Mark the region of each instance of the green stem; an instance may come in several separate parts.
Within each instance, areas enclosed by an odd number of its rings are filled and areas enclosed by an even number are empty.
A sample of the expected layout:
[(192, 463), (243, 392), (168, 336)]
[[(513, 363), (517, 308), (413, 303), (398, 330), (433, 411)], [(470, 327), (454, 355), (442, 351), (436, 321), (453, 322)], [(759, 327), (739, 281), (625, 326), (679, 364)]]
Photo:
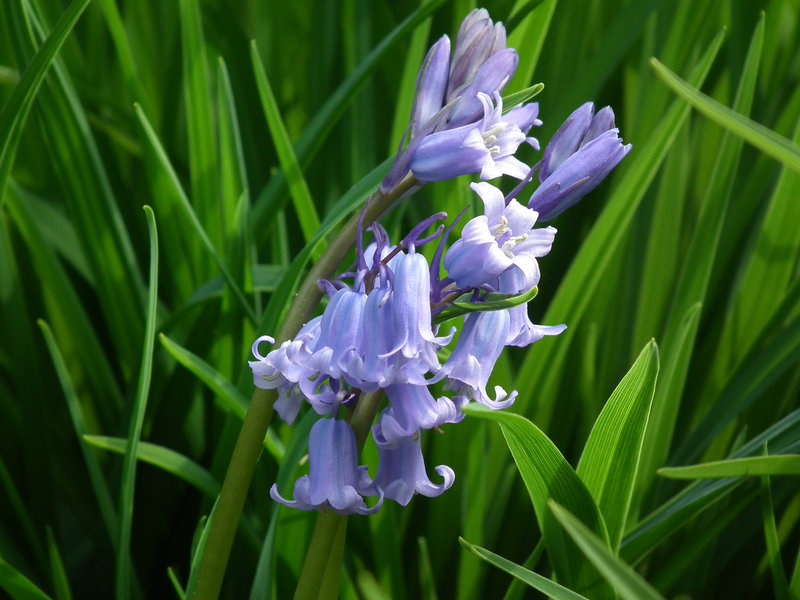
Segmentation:
[[(197, 582), (191, 598), (198, 600), (214, 600), (218, 598), (234, 537), (273, 411), (273, 405), (277, 395), (274, 390), (263, 390), (257, 388), (254, 392), (230, 461), (213, 517), (208, 524), (209, 530), (207, 541), (198, 571)], [(276, 339), (278, 344), (292, 337), (313, 316), (321, 295), (316, 280), (332, 277), (341, 262), (352, 247), (363, 215), (363, 226), (367, 227), (385, 212), (397, 201), (418, 187), (419, 183), (409, 175), (389, 193), (377, 191), (368, 199), (361, 212), (356, 214), (343, 226), (320, 259), (312, 268), (294, 298)], [(331, 540), (340, 538), (343, 546), (344, 526), (340, 535), (336, 526)]]

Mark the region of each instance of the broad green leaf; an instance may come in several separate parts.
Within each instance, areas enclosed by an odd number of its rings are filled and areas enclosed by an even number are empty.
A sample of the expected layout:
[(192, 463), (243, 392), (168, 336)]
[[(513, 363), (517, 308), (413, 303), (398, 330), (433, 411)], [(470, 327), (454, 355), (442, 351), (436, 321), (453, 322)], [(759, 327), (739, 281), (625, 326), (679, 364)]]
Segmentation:
[(91, 0), (74, 0), (64, 13), (45, 41), (28, 64), (13, 92), (0, 111), (0, 207), (3, 206), (5, 188), (13, 160), (19, 133), (22, 129), (33, 102), (45, 75), (61, 47)]
[(463, 409), (467, 415), (498, 422), (528, 491), (544, 538), (550, 560), (559, 579), (563, 584), (579, 590), (595, 583), (597, 574), (588, 569), (576, 547), (570, 543), (553, 519), (547, 505), (548, 500), (554, 499), (571, 508), (601, 539), (608, 540), (608, 533), (602, 516), (589, 491), (549, 438), (533, 423), (518, 415), (502, 411), (494, 411), (481, 405), (469, 405)]
[(634, 364), (616, 388), (596, 421), (585, 447), (576, 471), (586, 486), (600, 510), (606, 524), (612, 551), (617, 552), (624, 532), (627, 526), (628, 513), (636, 480), (643, 442), (656, 383), (659, 365), (657, 345), (652, 340), (642, 351)]
[(7, 562), (0, 557), (0, 588), (4, 589), (10, 596), (14, 600), (51, 600), (49, 596), (42, 591), (27, 578)]
[(158, 296), (158, 246), (156, 224), (152, 209), (146, 205), (144, 209), (147, 220), (150, 239), (150, 271), (147, 310), (147, 321), (143, 343), (141, 364), (134, 403), (129, 425), (121, 478), (121, 488), (119, 509), (120, 521), (119, 545), (116, 566), (116, 594), (117, 600), (129, 599), (131, 592), (131, 574), (132, 570), (130, 548), (136, 468), (138, 449), (150, 387), (152, 373)]
[(586, 600), (585, 597), (553, 581), (508, 560), (479, 546), (474, 545), (459, 537), (459, 543), (472, 553), (530, 586), (555, 600)]
[(293, 199), (296, 214), (298, 219), (306, 242), (310, 241), (315, 235), (319, 228), (319, 218), (301, 168), (282, 119), (254, 39), (251, 43), (251, 57), (255, 78), (264, 112), (270, 131), (283, 171), (286, 176), (290, 193)]
[(620, 595), (624, 600), (664, 600), (662, 596), (653, 588), (633, 569), (609, 551), (608, 547), (589, 529), (582, 522), (561, 506), (552, 500), (547, 504), (556, 518), (587, 557)]
[(791, 475), (800, 475), (800, 455), (773, 455), (769, 456), (741, 458), (731, 460), (713, 461), (701, 464), (679, 467), (665, 467), (658, 470), (658, 474), (664, 477), (675, 479), (698, 479), (749, 476)]
[(691, 85), (684, 81), (655, 58), (651, 58), (650, 63), (658, 75), (669, 87), (703, 114), (723, 127), (752, 144), (757, 148), (796, 171), (800, 172), (800, 147), (769, 129), (753, 121), (707, 96)]
[[(136, 459), (153, 465), (184, 480), (209, 496), (216, 497), (219, 492), (219, 484), (209, 472), (194, 461), (175, 451), (159, 445), (146, 442), (138, 442)], [(124, 438), (117, 438), (104, 436), (84, 435), (84, 439), (93, 446), (121, 454), (125, 453), (127, 442)]]

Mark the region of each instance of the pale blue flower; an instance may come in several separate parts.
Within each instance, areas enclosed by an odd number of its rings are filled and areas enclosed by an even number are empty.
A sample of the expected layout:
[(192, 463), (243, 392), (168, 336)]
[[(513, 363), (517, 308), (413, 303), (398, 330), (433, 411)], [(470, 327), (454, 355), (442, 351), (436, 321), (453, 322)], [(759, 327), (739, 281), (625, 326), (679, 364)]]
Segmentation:
[(435, 399), (426, 385), (399, 384), (388, 386), (385, 391), (391, 405), (379, 415), (377, 424), (372, 428), (374, 441), (380, 446), (396, 445), (403, 439), (413, 435), (420, 429), (431, 429), (447, 423), (455, 423), (464, 418), (452, 400), (445, 396)]
[(405, 438), (395, 446), (378, 446), (379, 460), (375, 483), (382, 491), (385, 497), (393, 500), (405, 507), (416, 493), (429, 497), (439, 496), (454, 484), (455, 475), (452, 469), (445, 465), (436, 466), (435, 470), (443, 478), (443, 482), (438, 485), (431, 482), (426, 472), (419, 434)]

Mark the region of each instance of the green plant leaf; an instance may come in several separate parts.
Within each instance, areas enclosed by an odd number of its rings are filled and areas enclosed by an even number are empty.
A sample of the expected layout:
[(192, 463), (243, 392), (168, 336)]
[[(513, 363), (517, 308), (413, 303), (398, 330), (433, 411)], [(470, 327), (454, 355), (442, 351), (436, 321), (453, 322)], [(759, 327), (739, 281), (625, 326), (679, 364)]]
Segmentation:
[[(209, 496), (216, 497), (219, 492), (219, 484), (216, 480), (208, 471), (198, 464), (185, 456), (173, 450), (159, 445), (146, 442), (138, 442), (136, 456), (137, 460), (153, 465), (184, 480)], [(121, 454), (125, 454), (127, 439), (104, 436), (84, 435), (84, 439), (93, 446)]]
[(27, 578), (7, 562), (0, 557), (0, 588), (4, 589), (10, 596), (14, 600), (51, 600), (49, 596), (42, 591)]
[(481, 405), (465, 406), (464, 411), (467, 415), (498, 422), (531, 498), (538, 523), (544, 537), (549, 557), (559, 580), (565, 585), (580, 590), (595, 584), (597, 576), (580, 557), (578, 549), (570, 542), (561, 529), (553, 520), (547, 505), (548, 500), (555, 499), (568, 506), (602, 539), (607, 540), (608, 534), (603, 518), (589, 491), (549, 438), (530, 421), (521, 416), (503, 411), (494, 411)]
[(12, 94), (0, 111), (0, 208), (3, 203), (6, 182), (12, 166), (16, 143), (30, 109), (45, 75), (61, 47), (91, 0), (74, 0), (63, 14), (45, 41), (27, 66)]
[(611, 553), (606, 545), (589, 529), (582, 522), (561, 506), (551, 500), (547, 503), (555, 517), (586, 556), (620, 595), (625, 600), (664, 600), (662, 596), (628, 565)]
[(752, 476), (787, 475), (800, 475), (800, 455), (770, 455), (772, 456), (754, 457), (717, 461), (694, 465), (678, 467), (665, 467), (658, 470), (658, 474), (664, 477), (675, 479), (697, 479)]
[(614, 391), (596, 421), (585, 447), (576, 471), (592, 495), (602, 514), (607, 527), (611, 550), (617, 552), (625, 530), (638, 470), (643, 442), (654, 394), (659, 366), (658, 347), (652, 340), (644, 348), (634, 364)]
[(683, 80), (655, 58), (651, 58), (650, 63), (660, 78), (674, 91), (704, 115), (728, 130), (747, 141), (766, 154), (771, 156), (794, 170), (800, 172), (800, 146), (781, 136), (707, 96), (694, 87)]
[(468, 550), (479, 557), (555, 600), (586, 600), (585, 597), (551, 580), (506, 559), (479, 546), (474, 545), (459, 537), (459, 542)]
[(138, 383), (130, 421), (124, 456), (119, 509), (120, 525), (116, 580), (116, 600), (123, 600), (130, 597), (131, 589), (131, 575), (132, 571), (130, 549), (137, 454), (151, 381), (158, 297), (158, 247), (156, 223), (153, 211), (148, 205), (144, 209), (147, 220), (150, 239), (150, 270), (146, 325)]

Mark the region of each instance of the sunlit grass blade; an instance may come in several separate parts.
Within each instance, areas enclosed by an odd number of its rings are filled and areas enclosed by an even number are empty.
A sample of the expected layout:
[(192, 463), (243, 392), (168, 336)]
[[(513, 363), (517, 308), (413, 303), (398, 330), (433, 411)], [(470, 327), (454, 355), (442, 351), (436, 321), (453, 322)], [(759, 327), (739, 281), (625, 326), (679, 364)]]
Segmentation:
[[(140, 441), (137, 445), (137, 460), (150, 464), (178, 477), (209, 496), (216, 497), (219, 492), (219, 484), (209, 472), (198, 464), (183, 455), (168, 448), (155, 444)], [(117, 438), (105, 436), (83, 435), (84, 439), (93, 446), (120, 454), (125, 454), (127, 442), (124, 438)]]
[(47, 531), (47, 536), (48, 554), (50, 559), (51, 575), (54, 591), (55, 600), (71, 600), (72, 596), (65, 567), (52, 531), (48, 526)]
[(74, 0), (63, 14), (45, 41), (28, 64), (12, 94), (0, 111), (0, 207), (3, 206), (5, 188), (15, 150), (12, 144), (15, 144), (44, 77), (58, 52), (91, 0)]
[(585, 597), (551, 580), (525, 568), (479, 546), (474, 545), (459, 537), (459, 542), (469, 551), (498, 568), (499, 568), (555, 600), (586, 600)]
[(180, 201), (181, 208), (209, 253), (215, 262), (225, 280), (236, 296), (245, 312), (253, 323), (257, 320), (252, 308), (240, 286), (233, 277), (224, 261), (217, 251), (194, 210), (160, 142), (140, 106), (135, 105), (134, 110), (152, 150), (171, 180)]
[[(781, 549), (776, 526), (772, 495), (769, 476), (765, 474), (761, 478), (761, 497), (762, 521), (766, 542), (768, 560), (772, 574), (775, 596), (776, 600), (792, 600), (781, 558)], [(795, 458), (800, 459), (800, 455)]]
[(688, 466), (676, 467), (665, 467), (658, 470), (658, 474), (664, 477), (675, 479), (694, 479), (717, 478), (744, 476), (761, 476), (800, 475), (800, 455), (771, 455), (773, 456), (754, 457), (717, 461)]
[(51, 600), (51, 598), (26, 577), (18, 571), (11, 565), (0, 557), (0, 587), (8, 593), (13, 600)]
[[(664, 115), (645, 146), (629, 156), (631, 162), (608, 203), (585, 240), (562, 281), (542, 321), (546, 323), (567, 323), (571, 326), (557, 339), (543, 341), (531, 347), (519, 371), (518, 388), (519, 392), (518, 411), (526, 412), (528, 404), (536, 397), (539, 401), (536, 412), (537, 423), (544, 429), (548, 428), (555, 406), (560, 374), (578, 323), (584, 314), (611, 258), (626, 233), (638, 205), (643, 197), (689, 112), (686, 106), (675, 101)], [(724, 39), (720, 31), (698, 63), (689, 79), (698, 85), (703, 82)]]
[(604, 543), (589, 529), (579, 520), (558, 504), (552, 500), (547, 504), (556, 518), (587, 557), (620, 595), (624, 600), (664, 600), (662, 596), (628, 565), (612, 554)]
[(220, 248), (222, 244), (222, 226), (220, 212), (216, 133), (212, 103), (212, 91), (199, 5), (199, 0), (179, 0), (179, 7), (183, 72), (183, 88), (186, 112), (189, 158), (190, 187), (196, 213), (214, 247)]
[[(213, 391), (224, 409), (236, 415), (240, 420), (244, 418), (249, 402), (247, 398), (232, 384), (222, 375), (197, 355), (184, 348), (163, 334), (159, 334), (159, 339), (162, 344), (175, 359), (195, 375)], [(285, 451), (283, 444), (277, 437), (271, 428), (264, 439), (264, 446), (268, 451), (278, 462), (282, 461)]]
[(88, 433), (80, 401), (74, 387), (62, 355), (57, 343), (49, 326), (46, 322), (39, 319), (38, 323), (44, 337), (66, 400), (74, 431), (79, 442), (82, 454), (99, 508), (101, 517), (108, 531), (112, 547), (117, 548), (118, 521), (116, 510), (99, 462), (95, 453), (84, 441), (84, 436)]
[(281, 116), (254, 39), (251, 43), (251, 57), (255, 78), (264, 112), (270, 131), (283, 171), (286, 176), (290, 193), (293, 199), (296, 214), (306, 242), (310, 241), (316, 233), (319, 227), (319, 218), (304, 176)]
[(596, 582), (597, 574), (587, 569), (588, 565), (581, 558), (577, 548), (569, 542), (558, 525), (553, 520), (547, 505), (548, 499), (555, 499), (568, 506), (607, 543), (608, 533), (602, 516), (590, 493), (575, 472), (556, 447), (539, 428), (523, 417), (503, 411), (493, 411), (480, 405), (469, 405), (463, 409), (468, 415), (498, 422), (528, 491), (544, 538), (550, 560), (559, 579), (563, 584), (579, 590)]
[(652, 340), (642, 351), (634, 364), (613, 392), (594, 425), (576, 470), (597, 504), (607, 526), (611, 550), (616, 553), (627, 525), (628, 515), (639, 465), (643, 441), (651, 407), (659, 369), (658, 348)]
[(144, 209), (147, 220), (150, 239), (150, 269), (145, 336), (143, 343), (141, 364), (136, 394), (131, 414), (122, 470), (119, 512), (120, 518), (120, 529), (117, 559), (116, 586), (116, 600), (122, 600), (130, 597), (131, 591), (130, 581), (132, 569), (131, 564), (130, 543), (133, 513), (133, 505), (138, 447), (146, 409), (152, 373), (158, 296), (158, 247), (156, 223), (153, 211), (148, 205)]
[(653, 57), (650, 62), (658, 75), (669, 87), (707, 117), (733, 133), (741, 137), (762, 151), (796, 171), (800, 172), (800, 147), (762, 125), (751, 120), (707, 96), (683, 80)]

